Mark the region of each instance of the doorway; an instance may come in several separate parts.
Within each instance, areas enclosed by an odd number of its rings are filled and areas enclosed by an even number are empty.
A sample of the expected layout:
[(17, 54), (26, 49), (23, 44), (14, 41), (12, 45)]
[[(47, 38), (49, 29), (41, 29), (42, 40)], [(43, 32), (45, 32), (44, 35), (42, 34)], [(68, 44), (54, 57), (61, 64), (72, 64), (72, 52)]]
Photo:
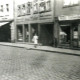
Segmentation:
[(40, 31), (40, 43), (43, 45), (49, 46), (53, 46), (53, 24), (41, 24)]
[(11, 29), (10, 23), (7, 24), (0, 27), (0, 42), (11, 42), (11, 31), (10, 27)]
[(23, 40), (23, 30), (22, 25), (17, 25), (17, 38), (19, 42), (22, 42)]
[(31, 39), (32, 43), (34, 41), (32, 40), (34, 35), (36, 35), (34, 34), (38, 35), (38, 24), (31, 24)]
[(70, 46), (71, 38), (71, 26), (70, 26), (64, 25), (66, 26), (60, 26), (59, 37), (59, 44), (62, 46), (69, 47)]

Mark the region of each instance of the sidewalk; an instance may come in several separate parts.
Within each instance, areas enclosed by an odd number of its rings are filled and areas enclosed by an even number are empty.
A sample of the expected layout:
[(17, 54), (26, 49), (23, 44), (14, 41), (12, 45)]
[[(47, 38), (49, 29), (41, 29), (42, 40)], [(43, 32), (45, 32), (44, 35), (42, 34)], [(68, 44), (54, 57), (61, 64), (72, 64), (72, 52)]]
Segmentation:
[(25, 43), (27, 44), (23, 43), (12, 43), (0, 42), (0, 45), (9, 46), (23, 48), (30, 49), (39, 50), (51, 52), (63, 53), (73, 55), (80, 55), (80, 51), (78, 50), (66, 49), (60, 48), (56, 48), (48, 46), (39, 46), (36, 48), (35, 49), (33, 44), (29, 44)]

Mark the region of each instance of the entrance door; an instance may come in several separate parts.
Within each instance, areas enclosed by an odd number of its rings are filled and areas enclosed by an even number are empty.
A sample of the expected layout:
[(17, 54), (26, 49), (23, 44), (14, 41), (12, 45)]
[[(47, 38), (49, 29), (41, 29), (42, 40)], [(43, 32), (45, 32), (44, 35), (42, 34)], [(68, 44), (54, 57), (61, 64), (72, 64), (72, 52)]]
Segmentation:
[(35, 34), (38, 35), (38, 24), (32, 24), (31, 27), (31, 32), (32, 30), (31, 35), (31, 42), (33, 38), (33, 37)]
[(40, 43), (43, 45), (49, 46), (53, 46), (53, 24), (41, 24), (40, 31)]
[(59, 42), (61, 46), (69, 47), (70, 46), (71, 38), (70, 39), (71, 35), (71, 32), (70, 31), (71, 27), (69, 26), (60, 26), (59, 38)]

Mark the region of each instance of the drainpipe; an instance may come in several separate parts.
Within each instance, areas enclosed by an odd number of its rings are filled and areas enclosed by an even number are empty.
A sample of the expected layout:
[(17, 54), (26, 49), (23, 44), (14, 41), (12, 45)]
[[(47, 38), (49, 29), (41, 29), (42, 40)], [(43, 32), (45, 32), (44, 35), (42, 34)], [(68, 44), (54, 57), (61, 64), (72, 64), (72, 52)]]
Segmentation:
[(53, 28), (54, 32), (54, 47), (57, 47), (58, 43), (57, 45), (58, 41), (58, 23), (57, 22), (58, 20), (56, 16), (56, 0), (54, 0), (54, 30)]
[(55, 15), (56, 17), (55, 13), (56, 15), (55, 9), (56, 11), (55, 6), (56, 2), (55, 4), (56, 1), (54, 0), (54, 7), (53, 5), (54, 9), (53, 15), (54, 19), (54, 25), (53, 32), (53, 36), (54, 46), (55, 48)]

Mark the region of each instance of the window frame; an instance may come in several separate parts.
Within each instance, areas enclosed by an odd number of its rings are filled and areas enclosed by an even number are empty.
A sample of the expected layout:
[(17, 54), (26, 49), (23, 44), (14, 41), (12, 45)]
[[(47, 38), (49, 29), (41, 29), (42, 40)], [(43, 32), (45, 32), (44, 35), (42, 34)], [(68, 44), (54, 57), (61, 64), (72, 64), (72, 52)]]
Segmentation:
[(0, 12), (1, 12), (5, 11), (3, 9), (3, 5), (0, 5)]
[[(26, 5), (26, 14), (29, 15), (31, 14), (32, 2), (27, 2)], [(29, 7), (29, 5), (30, 5), (30, 6)], [(28, 13), (28, 11), (29, 11), (29, 12)]]
[(6, 4), (6, 11), (9, 12), (9, 4)]
[(17, 5), (17, 16), (20, 17), (22, 15), (21, 10), (21, 5)]

